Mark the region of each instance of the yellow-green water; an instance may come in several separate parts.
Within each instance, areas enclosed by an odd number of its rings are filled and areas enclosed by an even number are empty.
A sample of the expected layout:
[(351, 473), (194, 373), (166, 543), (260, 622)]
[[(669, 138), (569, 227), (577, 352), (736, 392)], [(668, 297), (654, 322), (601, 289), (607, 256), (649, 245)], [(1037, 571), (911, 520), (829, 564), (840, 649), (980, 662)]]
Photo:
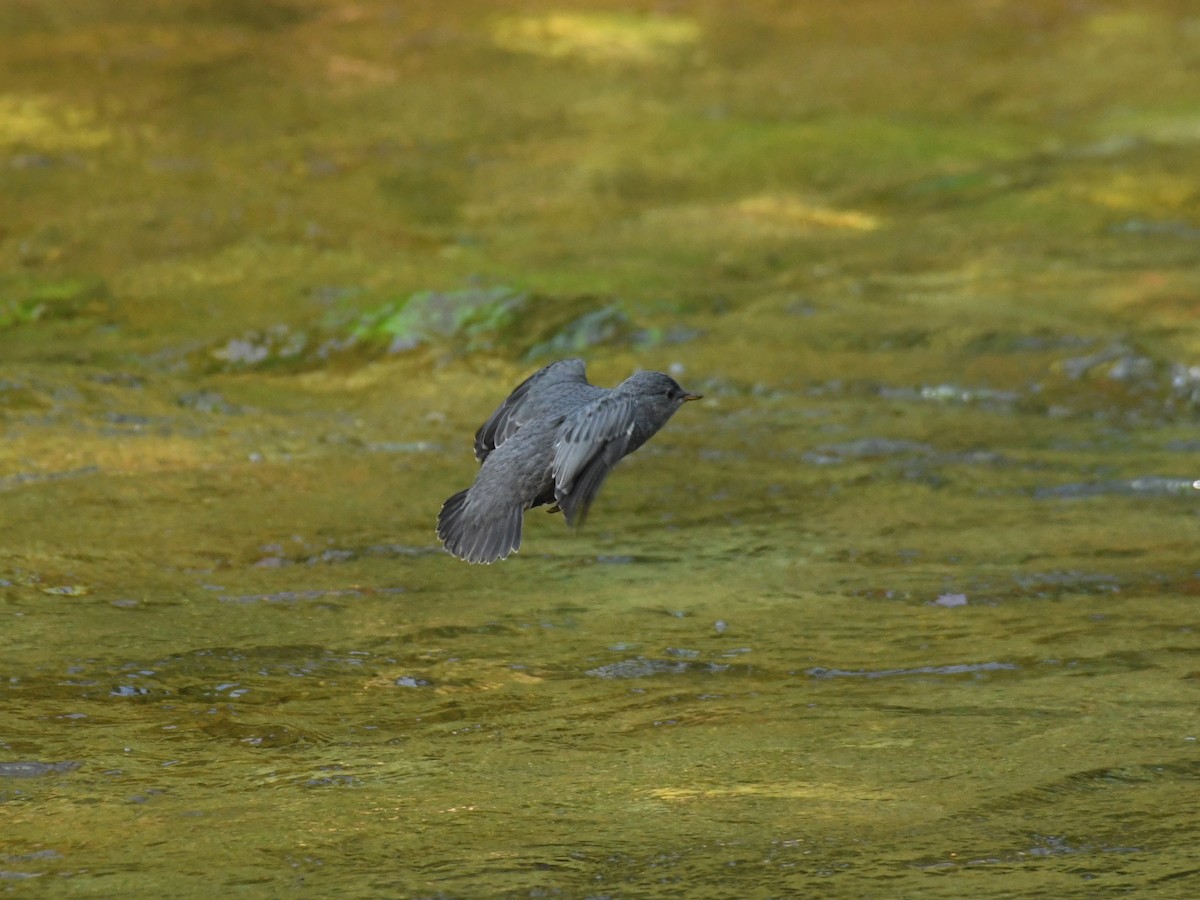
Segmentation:
[[(33, 896), (760, 897), (1197, 895), (1200, 553), (1200, 267), (1200, 16), (1183, 3), (682, 3), (663, 8), (631, 3), (45, 2), (6, 5), (0, 26), (0, 891)], [(440, 502), (472, 478), (471, 435), (508, 390), (545, 359), (521, 358), (538, 323), (588, 308), (623, 311), (626, 330), (584, 351), (594, 380), (611, 385), (637, 367), (667, 369), (707, 399), (690, 405), (610, 479), (580, 534), (534, 510), (521, 554), (497, 566), (468, 567), (437, 550), (432, 525)], [(453, 336), (397, 354), (341, 344), (363, 314), (416, 292), (494, 288), (528, 292), (527, 319), (490, 337)]]

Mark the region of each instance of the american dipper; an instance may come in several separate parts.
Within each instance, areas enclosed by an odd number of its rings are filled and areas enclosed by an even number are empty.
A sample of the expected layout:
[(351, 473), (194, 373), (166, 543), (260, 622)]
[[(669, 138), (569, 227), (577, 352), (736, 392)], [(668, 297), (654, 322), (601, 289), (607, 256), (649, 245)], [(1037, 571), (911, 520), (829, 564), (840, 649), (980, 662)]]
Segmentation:
[(583, 359), (568, 359), (550, 364), (523, 381), (475, 433), (475, 455), (482, 465), (473, 485), (446, 499), (438, 517), (437, 533), (448, 552), (471, 563), (491, 563), (520, 548), (524, 510), (554, 502), (551, 512), (561, 510), (570, 526), (581, 525), (602, 483), (618, 461), (647, 442), (685, 402), (700, 398), (682, 389), (672, 378), (660, 372), (638, 372), (611, 390), (588, 384)]

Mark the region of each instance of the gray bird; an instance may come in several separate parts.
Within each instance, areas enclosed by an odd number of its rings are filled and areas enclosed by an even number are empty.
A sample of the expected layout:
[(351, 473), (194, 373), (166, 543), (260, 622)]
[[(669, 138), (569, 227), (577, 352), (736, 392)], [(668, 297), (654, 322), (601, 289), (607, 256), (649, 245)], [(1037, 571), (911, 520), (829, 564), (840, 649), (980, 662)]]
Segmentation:
[(556, 504), (549, 512), (562, 511), (568, 525), (581, 525), (597, 492), (617, 462), (650, 439), (686, 401), (700, 399), (679, 386), (672, 378), (660, 372), (638, 372), (611, 390), (588, 384), (583, 359), (568, 359), (548, 365), (521, 383), (475, 434), (475, 456), (483, 464), (472, 486), (446, 499), (438, 517), (437, 534), (448, 552), (471, 563), (490, 563), (506, 557), (520, 548), (524, 510), (546, 504)]

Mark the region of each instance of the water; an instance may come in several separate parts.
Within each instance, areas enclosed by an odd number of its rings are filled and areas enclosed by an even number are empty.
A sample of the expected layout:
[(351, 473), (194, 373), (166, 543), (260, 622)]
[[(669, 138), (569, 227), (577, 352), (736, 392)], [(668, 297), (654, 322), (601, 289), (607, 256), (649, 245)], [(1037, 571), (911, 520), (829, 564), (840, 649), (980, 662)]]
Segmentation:
[[(0, 18), (14, 67), (0, 105), (0, 180), (9, 204), (0, 306), (0, 815), (0, 890), (36, 896), (612, 896), (1192, 896), (1196, 890), (1198, 502), (1194, 92), (1186, 72), (1195, 20), (1168, 3), (1092, 9), (996, 4), (919, 14), (890, 6), (680, 10), (651, 18), (456, 7), (162, 6), (146, 2), (98, 17), (78, 7), (51, 18), (26, 5)], [(532, 510), (521, 553), (501, 564), (473, 568), (440, 553), (432, 532), (439, 503), (472, 478), (471, 435), (508, 390), (543, 361), (521, 355), (582, 340), (593, 380), (613, 385), (636, 367), (662, 368), (702, 394), (610, 478), (581, 533)], [(349, 339), (363, 315), (420, 290), (462, 299), (507, 283), (525, 292), (515, 319), (480, 312), (465, 331), (370, 348)]]

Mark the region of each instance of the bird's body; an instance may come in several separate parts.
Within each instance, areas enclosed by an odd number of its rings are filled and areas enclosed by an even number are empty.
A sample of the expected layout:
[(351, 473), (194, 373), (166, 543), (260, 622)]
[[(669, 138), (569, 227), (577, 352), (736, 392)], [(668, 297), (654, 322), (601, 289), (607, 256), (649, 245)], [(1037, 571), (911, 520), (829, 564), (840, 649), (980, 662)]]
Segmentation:
[(613, 390), (588, 384), (583, 360), (571, 359), (548, 365), (519, 385), (475, 434), (475, 453), (482, 465), (473, 485), (447, 499), (439, 515), (437, 533), (449, 553), (473, 563), (489, 563), (506, 557), (520, 547), (524, 510), (554, 502), (571, 525), (581, 524), (596, 493), (616, 463), (651, 438), (684, 402), (699, 398), (686, 392), (669, 376), (655, 372), (638, 372)]

